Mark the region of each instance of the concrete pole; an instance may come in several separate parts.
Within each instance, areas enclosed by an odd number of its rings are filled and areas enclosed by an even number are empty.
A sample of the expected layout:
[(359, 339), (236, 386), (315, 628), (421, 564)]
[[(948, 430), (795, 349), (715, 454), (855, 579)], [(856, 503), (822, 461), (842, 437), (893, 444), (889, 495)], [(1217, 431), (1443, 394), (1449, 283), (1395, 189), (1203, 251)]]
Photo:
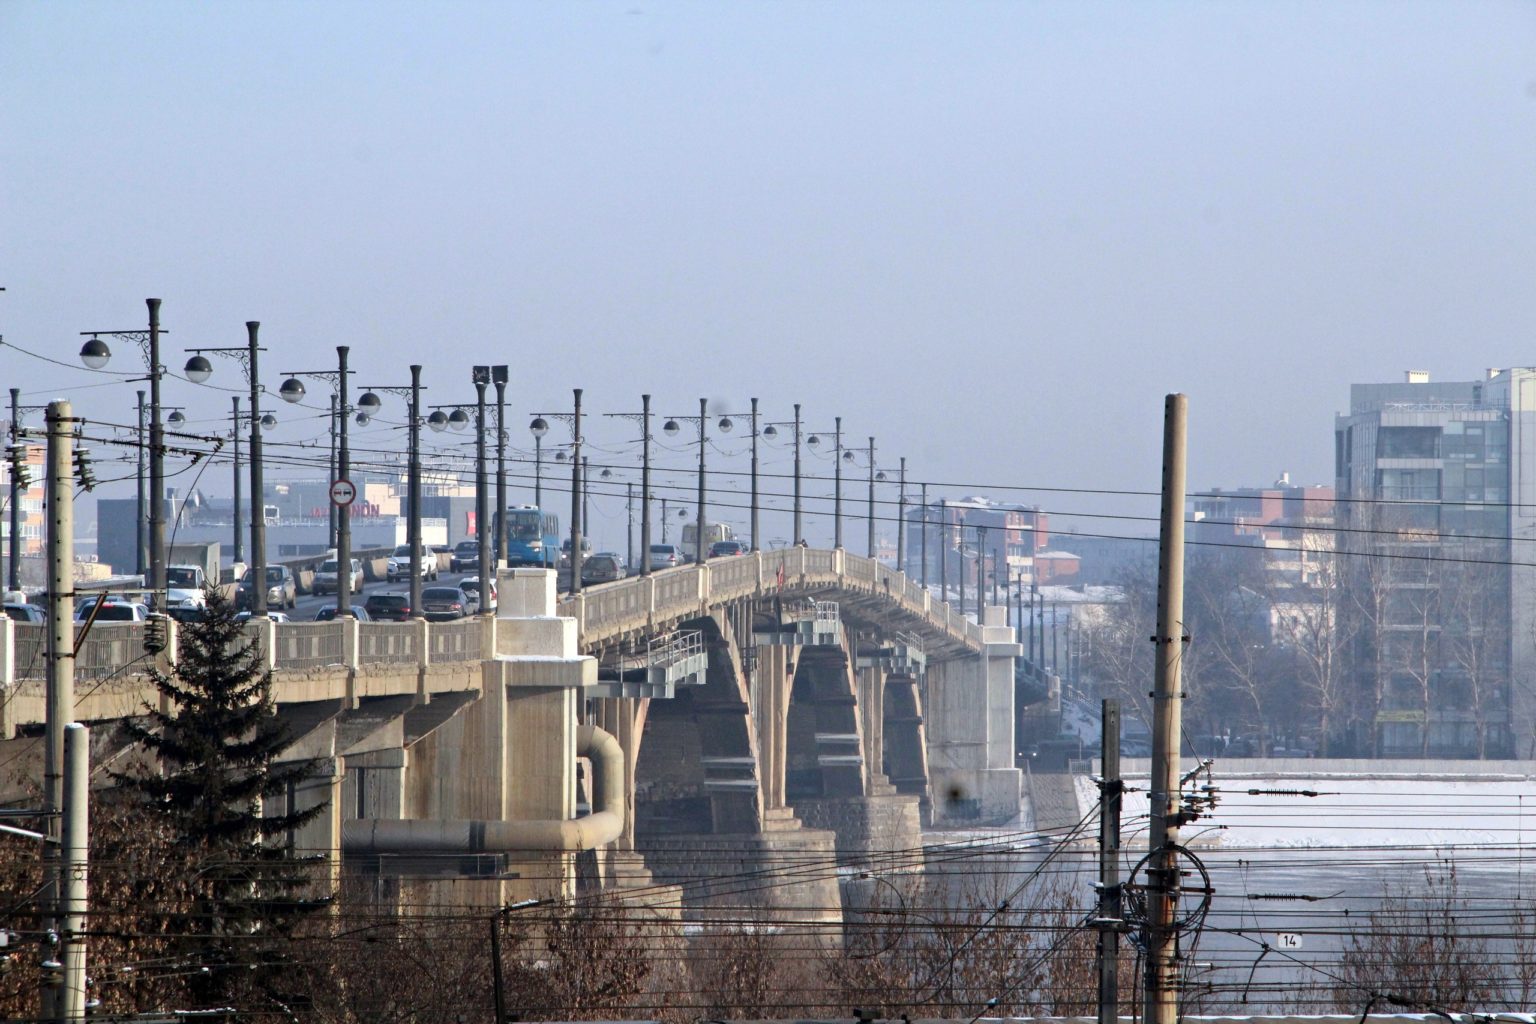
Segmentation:
[(940, 499), (940, 512), (939, 555), (940, 563), (939, 568), (941, 594), (943, 601), (948, 602), (947, 574), (949, 537), (949, 531), (947, 519), (947, 507), (945, 499)]
[[(338, 457), (338, 406), (337, 393), (333, 391), (329, 397), (330, 419), (329, 423), (330, 447), (330, 479), (335, 481), (340, 475)], [(333, 502), (328, 502), (328, 548), (338, 548), (337, 530), (338, 526), (338, 506)]]
[(642, 460), (640, 554), (640, 575), (649, 576), (651, 571), (649, 550), (651, 546), (651, 520), (650, 507), (651, 495), (650, 472), (650, 395), (645, 393), (642, 397)]
[(898, 572), (903, 572), (905, 567), (905, 458), (901, 456), (899, 473), (898, 514), (898, 530), (896, 568)]
[(150, 474), (148, 519), (149, 537), (149, 580), (151, 609), (163, 612), (166, 581), (166, 562), (164, 508), (165, 491), (164, 480), (164, 435), (161, 414), (160, 384), (163, 371), (160, 361), (160, 298), (146, 298), (149, 325), (150, 441)]
[[(48, 930), (58, 932), (63, 909), (60, 874), (61, 813), (64, 807), (64, 731), (74, 712), (74, 670), (73, 495), (71, 450), (74, 422), (70, 402), (61, 400), (50, 403), (46, 411), (47, 439), (47, 598), (48, 628), (45, 707), (44, 808), (47, 813), (43, 904), (49, 911)], [(58, 990), (46, 987), (42, 995), (42, 1016), (53, 1019), (61, 1002)]]
[[(136, 476), (137, 494), (136, 549), (136, 574), (142, 577), (146, 574), (149, 562), (147, 525), (146, 520), (147, 507), (146, 484), (147, 457), (146, 442), (146, 392), (140, 388), (137, 393), (137, 472)], [(238, 439), (238, 416), (235, 429)], [(236, 447), (236, 458), (238, 467), (238, 447)], [(13, 537), (15, 532), (15, 523), (13, 519)]]
[(240, 408), (241, 400), (239, 395), (232, 396), (233, 420), (233, 455), (232, 480), (233, 490), (232, 513), (232, 563), (243, 563), (243, 543), (241, 517), (241, 477), (242, 471), (240, 450), (240, 427), (241, 419)]
[(1179, 393), (1166, 398), (1159, 564), (1152, 763), (1149, 790), (1150, 831), (1149, 838), (1147, 957), (1145, 975), (1145, 1019), (1148, 1024), (1177, 1024), (1179, 1009), (1178, 989), (1180, 969), (1177, 932), (1174, 927), (1179, 883), (1176, 846), (1180, 838), (1179, 745), (1182, 723), (1181, 661), (1184, 648), (1183, 569), (1187, 397)]
[(801, 433), (801, 403), (794, 403), (794, 466), (793, 521), (793, 545), (799, 545), (803, 538), (802, 519)]
[(843, 548), (842, 533), (842, 512), (841, 492), (842, 474), (841, 417), (837, 415), (835, 419), (834, 442), (834, 477), (835, 481), (834, 496), (834, 548), (839, 550)]
[(634, 507), (633, 482), (626, 482), (626, 510), (627, 518), (626, 541), (626, 566), (632, 568), (634, 564)]
[[(344, 621), (344, 617), (351, 615), (352, 598), (350, 505), (330, 502), (336, 513), (336, 543), (337, 565), (336, 612), (338, 621)], [(342, 479), (350, 479), (348, 376), (348, 346), (337, 345), (339, 371), (337, 390), (337, 410), (339, 414), (337, 476)], [(413, 553), (412, 575), (418, 575), (417, 555)]]
[(89, 821), (89, 730), (78, 722), (71, 722), (64, 729), (64, 814), (62, 840), (62, 862), (63, 906), (61, 937), (63, 948), (63, 982), (59, 1008), (59, 1021), (78, 1022), (86, 1018), (86, 917), (88, 909)]
[(930, 510), (927, 497), (927, 483), (923, 482), (921, 486), (922, 521), (920, 529), (920, 581), (923, 588), (927, 591), (929, 580), (929, 570), (928, 541)]
[(705, 459), (707, 444), (707, 399), (700, 398), (699, 434), (699, 460), (697, 490), (696, 563), (702, 565), (707, 559)]
[(1121, 917), (1121, 892), (1119, 886), (1120, 826), (1123, 784), (1120, 778), (1120, 705), (1118, 700), (1105, 698), (1102, 702), (1101, 765), (1101, 795), (1098, 917), (1101, 921), (1097, 951), (1098, 983), (1098, 1024), (1117, 1024), (1119, 1005), (1118, 985), (1119, 933), (1118, 923)]
[[(420, 377), (422, 368), (420, 364), (411, 364), (410, 421), (408, 435), (408, 487), (409, 516), (407, 526), (407, 541), (414, 553), (423, 549), (421, 529), (422, 480), (420, 450)], [(421, 583), (419, 567), (413, 566), (409, 597), (413, 617), (421, 616)]]
[(582, 455), (581, 462), (582, 484), (582, 529), (584, 535), (590, 536), (590, 467), (588, 457)]
[(759, 531), (759, 491), (758, 468), (758, 399), (754, 397), (750, 399), (751, 405), (751, 476), (750, 521), (751, 546), (753, 550), (761, 550), (761, 541)]
[(542, 437), (535, 434), (535, 506), (542, 510)]
[[(496, 391), (497, 415), (496, 498), (495, 568), (507, 566), (509, 559), (509, 532), (506, 519), (507, 502), (506, 487), (506, 469), (505, 465), (507, 434), (505, 422), (505, 394), (507, 383), (506, 379), (495, 379), (494, 384)], [(505, 372), (504, 366), (499, 370)]]
[[(252, 617), (261, 617), (267, 614), (266, 552), (265, 547), (265, 516), (262, 455), (260, 392), (258, 369), (258, 340), (259, 322), (249, 320), (246, 324), (248, 332), (248, 346), (251, 426), (250, 443), (251, 516), (250, 533), (250, 572), (254, 573), (251, 600)], [(159, 578), (163, 587), (164, 562), (162, 556), (159, 562)], [(160, 501), (157, 495), (154, 506), (159, 507)]]
[(581, 566), (582, 562), (581, 543), (583, 534), (581, 520), (582, 503), (581, 484), (581, 404), (582, 388), (574, 390), (574, 414), (572, 423), (573, 441), (571, 464), (572, 477), (571, 494), (571, 515), (570, 536), (571, 548), (569, 562), (571, 571), (570, 592), (573, 596), (581, 591)]

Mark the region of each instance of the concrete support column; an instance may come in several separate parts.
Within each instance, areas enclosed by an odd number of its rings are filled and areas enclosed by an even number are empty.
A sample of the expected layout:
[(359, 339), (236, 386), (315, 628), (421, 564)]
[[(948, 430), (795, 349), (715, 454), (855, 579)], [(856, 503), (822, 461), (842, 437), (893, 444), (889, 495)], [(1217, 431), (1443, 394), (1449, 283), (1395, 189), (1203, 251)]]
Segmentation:
[(600, 728), (614, 736), (625, 754), (625, 820), (623, 834), (615, 845), (618, 850), (631, 851), (635, 850), (635, 817), (637, 769), (641, 739), (651, 699), (604, 698), (594, 702), (593, 722)]
[(857, 676), (859, 721), (862, 733), (866, 778), (871, 787), (883, 780), (884, 748), (884, 714), (886, 671), (882, 667), (872, 666), (858, 669)]
[(423, 618), (412, 619), (416, 631), (415, 642), (417, 657), (417, 695), (419, 703), (428, 703), (431, 698), (429, 678), (431, 655), (432, 624)]
[(756, 703), (752, 709), (758, 733), (760, 779), (766, 809), (782, 809), (787, 806), (785, 798), (785, 777), (787, 765), (787, 718), (792, 679), (793, 659), (796, 649), (787, 645), (765, 644), (758, 646), (755, 674)]

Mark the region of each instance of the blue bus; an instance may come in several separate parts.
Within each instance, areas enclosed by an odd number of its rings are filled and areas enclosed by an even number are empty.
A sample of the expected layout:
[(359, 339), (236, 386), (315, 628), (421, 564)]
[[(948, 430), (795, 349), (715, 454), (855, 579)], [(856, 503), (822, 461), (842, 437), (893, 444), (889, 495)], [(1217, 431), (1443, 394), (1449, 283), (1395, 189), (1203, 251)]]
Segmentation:
[(523, 505), (506, 509), (508, 563), (513, 566), (534, 566), (553, 568), (558, 566), (560, 551), (560, 522), (558, 516), (541, 511), (538, 507)]

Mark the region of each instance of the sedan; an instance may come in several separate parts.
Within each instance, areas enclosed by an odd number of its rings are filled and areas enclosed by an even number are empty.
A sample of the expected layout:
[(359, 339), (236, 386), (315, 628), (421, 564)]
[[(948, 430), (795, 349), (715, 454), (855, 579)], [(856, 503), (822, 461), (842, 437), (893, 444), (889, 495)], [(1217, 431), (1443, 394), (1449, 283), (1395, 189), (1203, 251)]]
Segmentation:
[(627, 575), (623, 561), (614, 553), (603, 552), (588, 557), (583, 561), (581, 569), (581, 580), (583, 585), (621, 580)]
[(711, 545), (708, 552), (709, 558), (743, 556), (748, 554), (750, 549), (743, 542), (734, 540), (721, 540)]
[(464, 593), (456, 586), (427, 587), (422, 593), (422, 606), (423, 616), (430, 621), (448, 621), (463, 618), (468, 614), (468, 608)]

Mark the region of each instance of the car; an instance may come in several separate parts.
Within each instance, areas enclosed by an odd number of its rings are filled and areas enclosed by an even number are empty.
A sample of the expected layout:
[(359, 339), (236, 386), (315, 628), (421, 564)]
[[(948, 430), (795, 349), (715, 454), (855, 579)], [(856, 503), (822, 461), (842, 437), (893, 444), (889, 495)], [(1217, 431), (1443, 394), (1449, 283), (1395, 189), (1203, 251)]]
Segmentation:
[(41, 624), (46, 622), (46, 614), (41, 607), (27, 603), (5, 603), (4, 608), (6, 615), (14, 621), (25, 623)]
[[(334, 621), (337, 616), (337, 608), (333, 605), (328, 605), (318, 610), (313, 621)], [(353, 604), (349, 606), (352, 617), (359, 621), (370, 621), (374, 618), (365, 607)]]
[[(408, 580), (410, 575), (412, 550), (408, 543), (397, 546), (387, 560), (386, 575), (389, 582)], [(438, 577), (437, 560), (435, 555), (425, 549), (421, 550), (420, 579), (435, 581)]]
[(186, 610), (199, 610), (206, 607), (206, 592), (207, 580), (203, 569), (195, 565), (171, 565), (166, 567), (166, 581), (167, 589), (165, 610), (170, 613)]
[[(144, 604), (128, 601), (113, 595), (109, 595), (102, 599), (92, 598), (81, 604), (75, 616), (79, 622), (93, 619), (97, 622), (123, 621), (134, 622), (143, 622), (148, 616), (148, 609)], [(95, 607), (99, 600), (101, 607), (97, 612)]]
[(369, 617), (376, 621), (408, 621), (412, 616), (409, 594), (395, 592), (369, 594), (363, 607)]
[(479, 546), (478, 541), (472, 540), (459, 541), (454, 547), (450, 559), (450, 571), (456, 573), (469, 571), (478, 568)]
[[(268, 565), (266, 569), (267, 605), (273, 607), (292, 609), (296, 607), (297, 591), (296, 582), (291, 570), (286, 565)], [(251, 608), (255, 582), (252, 571), (248, 570), (242, 579), (236, 593), (236, 604), (239, 609)]]
[(422, 593), (422, 611), (424, 618), (430, 621), (447, 621), (464, 618), (468, 613), (467, 601), (463, 592), (457, 586), (435, 586), (424, 589)]
[(618, 555), (610, 552), (600, 552), (582, 560), (581, 578), (583, 585), (615, 581), (625, 578), (626, 572), (623, 561)]
[(708, 558), (744, 556), (750, 553), (750, 549), (745, 543), (735, 540), (720, 540), (712, 544), (708, 550)]
[[(324, 561), (314, 575), (311, 585), (311, 593), (317, 595), (336, 592), (338, 587), (338, 558), (329, 558)], [(349, 588), (352, 593), (358, 593), (363, 589), (364, 575), (361, 560), (353, 558), (350, 562), (352, 567), (352, 581)]]
[(675, 545), (662, 543), (664, 544), (651, 544), (649, 548), (649, 565), (652, 570), (664, 569), (679, 566), (683, 561), (680, 552)]
[[(287, 613), (279, 611), (269, 611), (266, 617), (274, 622), (281, 623), (286, 623), (291, 621), (290, 617)], [(236, 623), (242, 623), (249, 622), (255, 616), (249, 611), (244, 611), (236, 614), (235, 619)]]
[[(469, 576), (461, 579), (458, 586), (464, 595), (466, 606), (466, 613), (471, 615), (479, 613), (479, 576)], [(495, 612), (497, 605), (497, 584), (493, 578), (489, 583), (490, 606), (488, 611)]]

